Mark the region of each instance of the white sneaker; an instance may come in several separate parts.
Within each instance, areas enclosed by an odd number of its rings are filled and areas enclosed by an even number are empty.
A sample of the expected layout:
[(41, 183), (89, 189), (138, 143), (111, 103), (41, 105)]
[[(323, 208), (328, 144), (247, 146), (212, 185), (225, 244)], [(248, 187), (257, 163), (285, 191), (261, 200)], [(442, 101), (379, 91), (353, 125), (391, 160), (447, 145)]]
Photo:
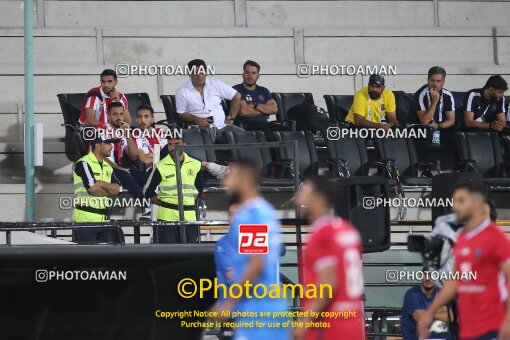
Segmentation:
[(209, 163), (206, 168), (210, 173), (220, 179), (224, 177), (228, 174), (229, 170), (229, 167), (215, 163)]

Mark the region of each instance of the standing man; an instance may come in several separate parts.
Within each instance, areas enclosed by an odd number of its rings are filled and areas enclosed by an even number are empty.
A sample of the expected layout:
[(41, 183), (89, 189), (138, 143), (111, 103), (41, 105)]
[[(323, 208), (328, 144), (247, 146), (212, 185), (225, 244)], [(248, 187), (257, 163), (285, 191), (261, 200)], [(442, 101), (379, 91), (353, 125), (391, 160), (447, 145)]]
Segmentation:
[(492, 75), (487, 81), (483, 88), (479, 89), (473, 89), (467, 92), (464, 98), (464, 115), (465, 125), (468, 130), (481, 131), (494, 131), (499, 132), (503, 130), (506, 126), (505, 114), (506, 110), (506, 103), (504, 95), (508, 88), (507, 82), (499, 75)]
[[(263, 198), (259, 194), (258, 189), (262, 176), (260, 168), (253, 161), (239, 160), (231, 165), (229, 174), (224, 178), (223, 182), (229, 194), (239, 198), (239, 206), (232, 219), (231, 226), (225, 238), (231, 249), (235, 249), (230, 259), (233, 273), (232, 282), (243, 286), (248, 282), (254, 286), (259, 284), (264, 285), (269, 291), (272, 284), (279, 284), (279, 259), (281, 247), (280, 231), (280, 225), (273, 207)], [(251, 298), (245, 297), (245, 292), (240, 292), (244, 294), (238, 299), (228, 297), (220, 302), (216, 309), (218, 311), (228, 310), (241, 312), (241, 314), (284, 312), (286, 308), (284, 300), (267, 296), (258, 298)], [(289, 340), (288, 328), (268, 328), (268, 319), (250, 316), (243, 316), (235, 318), (235, 322), (249, 323), (258, 321), (265, 322), (263, 327), (240, 327), (235, 329), (234, 339), (266, 340), (270, 339)], [(239, 252), (239, 227), (246, 224), (260, 224), (268, 226), (267, 245), (267, 254), (248, 254)], [(271, 321), (283, 322), (283, 318), (275, 318)]]
[[(176, 169), (174, 152), (176, 145), (184, 145), (185, 141), (176, 134), (170, 138), (169, 137), (167, 146), (168, 154), (157, 163), (149, 177), (146, 184), (143, 189), (143, 193), (146, 198), (150, 198), (152, 203), (158, 205), (157, 217), (158, 221), (163, 221), (176, 222), (181, 220), (178, 208), (178, 195)], [(184, 152), (179, 152), (181, 170), (182, 192), (182, 198), (184, 214), (184, 221), (191, 222), (197, 220), (196, 205), (196, 200), (199, 194), (202, 190), (202, 176), (201, 169), (204, 167), (212, 174), (219, 177), (225, 176), (229, 168), (215, 163), (203, 162), (192, 157)], [(158, 243), (180, 243), (181, 236), (179, 227), (156, 227), (155, 233), (157, 234)], [(198, 226), (186, 227), (186, 243), (194, 243), (198, 242)]]
[[(244, 131), (240, 127), (233, 125), (234, 120), (239, 111), (241, 99), (241, 95), (231, 87), (221, 81), (206, 75), (206, 66), (205, 61), (198, 59), (194, 59), (188, 63), (188, 67), (190, 74), (190, 79), (180, 88), (176, 94), (176, 108), (180, 119), (184, 122), (201, 127), (212, 127), (213, 139), (218, 139), (223, 131)], [(226, 118), (225, 113), (222, 106), (222, 99), (231, 101), (230, 111)]]
[(396, 107), (395, 97), (392, 91), (385, 88), (385, 81), (382, 75), (372, 74), (369, 79), (368, 86), (363, 88), (354, 95), (353, 103), (344, 121), (357, 126), (367, 128), (382, 128), (386, 130), (390, 129), (393, 125), (397, 124)]
[[(172, 136), (168, 141), (168, 155), (159, 161), (154, 168), (144, 188), (144, 193), (145, 197), (150, 198), (152, 203), (158, 205), (157, 216), (158, 221), (163, 221), (176, 222), (181, 220), (178, 208), (179, 203), (178, 198), (176, 168), (174, 157), (174, 150), (176, 145), (183, 145), (184, 141), (177, 136)], [(179, 152), (181, 170), (182, 190), (182, 201), (184, 213), (184, 221), (190, 222), (197, 220), (196, 206), (196, 202), (199, 192), (197, 188), (197, 178), (201, 169), (201, 161), (193, 158), (184, 152)], [(180, 243), (181, 235), (179, 226), (171, 226), (169, 227), (156, 227), (154, 232), (158, 243)], [(186, 243), (194, 243), (198, 242), (198, 226), (186, 227)], [(156, 188), (158, 188), (158, 192), (156, 195)]]
[(121, 102), (127, 113), (126, 118), (126, 122), (131, 125), (131, 118), (128, 109), (128, 103), (126, 98), (122, 93), (118, 91), (116, 87), (118, 83), (116, 71), (110, 69), (105, 69), (100, 75), (100, 86), (90, 89), (85, 95), (81, 110), (81, 114), (79, 120), (81, 126), (91, 126), (104, 129), (106, 128), (108, 109), (107, 111), (108, 105), (112, 102)]
[(510, 340), (510, 310), (503, 301), (507, 298), (506, 283), (510, 277), (510, 241), (508, 237), (490, 218), (490, 212), (485, 195), (483, 183), (479, 181), (474, 182), (461, 182), (453, 192), (454, 210), (460, 223), (464, 223), (464, 227), (454, 247), (454, 264), (456, 272), (460, 274), (458, 280), (451, 280), (446, 282), (434, 301), (421, 318), (418, 324), (418, 332), (423, 339), (427, 336), (429, 326), (438, 310), (457, 296), (459, 313), (460, 339), (475, 339), (484, 340), (489, 339)]
[[(363, 296), (363, 288), (362, 247), (360, 235), (350, 222), (331, 215), (335, 198), (335, 191), (331, 181), (324, 177), (316, 177), (305, 181), (296, 196), (296, 204), (303, 208), (302, 213), (310, 219), (312, 233), (309, 239), (304, 257), (304, 285), (312, 284), (318, 287), (322, 284), (329, 284), (332, 288), (332, 299), (327, 296), (304, 300), (304, 310), (317, 313), (326, 312), (349, 312), (348, 318), (328, 319), (323, 320), (330, 323), (330, 328), (295, 328), (295, 340), (334, 340), (339, 339), (360, 340), (364, 339)], [(305, 323), (311, 321), (317, 322), (321, 319), (311, 319), (310, 312), (308, 317), (299, 320)]]
[[(407, 290), (404, 299), (402, 310), (402, 318), (403, 340), (418, 340), (417, 325), (421, 318), (436, 296), (437, 289), (429, 274), (424, 267), (423, 271), (424, 275), (421, 283)], [(445, 339), (449, 340), (452, 338), (449, 329), (449, 322), (453, 319), (448, 316), (448, 307), (444, 306), (438, 310), (434, 316), (434, 320), (432, 324), (430, 337), (437, 339)]]
[[(103, 133), (91, 142), (91, 151), (77, 161), (73, 169), (73, 176), (75, 200), (75, 205), (73, 213), (73, 222), (109, 222), (109, 210), (107, 205), (107, 201), (110, 197), (118, 195), (121, 190), (120, 183), (113, 173), (113, 168), (104, 160), (111, 155), (113, 140), (107, 139)], [(75, 238), (78, 241), (91, 242), (111, 242), (111, 231), (108, 229), (95, 229), (79, 229), (75, 230)]]
[(257, 85), (257, 82), (260, 76), (260, 66), (256, 61), (247, 60), (243, 66), (243, 83), (232, 86), (241, 96), (240, 110), (236, 120), (247, 130), (264, 130), (269, 126), (268, 119), (271, 115), (275, 115), (278, 109), (277, 104), (273, 99), (270, 92), (267, 88)]

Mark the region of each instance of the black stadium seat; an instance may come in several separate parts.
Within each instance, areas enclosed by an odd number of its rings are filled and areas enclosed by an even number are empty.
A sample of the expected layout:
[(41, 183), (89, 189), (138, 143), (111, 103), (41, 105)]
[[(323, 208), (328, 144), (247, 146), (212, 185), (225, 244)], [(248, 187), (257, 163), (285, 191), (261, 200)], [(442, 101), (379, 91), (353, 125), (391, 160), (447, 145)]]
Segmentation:
[(178, 114), (176, 108), (175, 95), (161, 95), (160, 97), (162, 101), (166, 117), (166, 119), (168, 123), (178, 127), (185, 127), (183, 122), (179, 120)]
[(460, 161), (459, 168), (460, 171), (472, 172), (484, 177), (489, 183), (493, 189), (507, 190), (510, 189), (509, 167), (509, 163), (503, 161), (499, 141), (498, 133), (492, 132), (457, 132), (457, 147), (459, 154)]
[(330, 120), (337, 122), (344, 122), (345, 119), (348, 113), (353, 101), (354, 95), (324, 95), (323, 97), (325, 100)]
[[(380, 160), (385, 163), (389, 161), (394, 163), (400, 174), (400, 180), (404, 186), (431, 186), (432, 182), (431, 171), (440, 172), (439, 162), (434, 160), (426, 161), (419, 161), (416, 151), (413, 139), (395, 138), (378, 138), (376, 141), (376, 148), (379, 154)], [(429, 175), (426, 177), (423, 175)]]
[(341, 177), (364, 176), (368, 175), (371, 167), (379, 168), (378, 174), (383, 174), (382, 163), (369, 161), (368, 158), (365, 140), (361, 138), (354, 138), (344, 137), (346, 138), (332, 139), (325, 139), (328, 155), (329, 172), (332, 177)]
[(462, 130), (464, 127), (464, 121), (463, 100), (466, 92), (451, 91), (452, 94), (454, 98), (455, 104), (455, 125), (458, 129)]
[[(275, 133), (277, 141), (298, 141), (297, 153), (299, 177), (302, 179), (319, 174), (318, 173), (318, 157), (312, 133), (308, 131), (280, 131)], [(293, 159), (293, 147), (283, 147), (278, 149), (279, 161), (289, 161)]]
[(276, 116), (276, 120), (281, 123), (285, 125), (292, 125), (293, 123), (288, 118), (287, 114), (289, 109), (294, 106), (300, 104), (305, 101), (305, 100), (309, 102), (314, 103), (313, 97), (311, 93), (289, 93), (273, 92), (272, 96), (276, 103), (277, 103), (278, 109)]
[[(273, 161), (271, 153), (271, 149), (251, 147), (250, 148), (236, 149), (231, 150), (233, 160), (246, 159), (256, 162), (262, 170), (263, 176), (262, 182), (261, 184), (262, 188), (289, 188), (294, 186), (294, 180), (291, 178), (277, 178), (279, 167), (288, 166), (287, 162), (286, 164)], [(228, 132), (224, 134), (227, 143), (232, 145), (250, 143), (255, 145), (260, 143), (264, 143), (267, 141), (264, 133), (260, 131), (247, 131), (243, 132)]]
[(128, 102), (129, 112), (132, 119), (132, 125), (136, 125), (136, 112), (139, 106), (143, 104), (150, 105), (151, 105), (151, 102), (148, 94), (146, 93), (125, 93), (124, 95), (126, 98)]
[(396, 107), (396, 113), (398, 122), (402, 125), (404, 125), (412, 120), (411, 112), (412, 108), (413, 94), (410, 94), (403, 91), (392, 91), (395, 97)]
[(65, 139), (65, 150), (66, 156), (71, 162), (75, 162), (84, 155), (87, 153), (87, 146), (79, 131), (79, 119), (84, 96), (84, 93), (76, 93), (72, 94), (59, 94), (57, 95), (61, 108), (63, 114), (64, 122), (63, 126), (66, 128)]

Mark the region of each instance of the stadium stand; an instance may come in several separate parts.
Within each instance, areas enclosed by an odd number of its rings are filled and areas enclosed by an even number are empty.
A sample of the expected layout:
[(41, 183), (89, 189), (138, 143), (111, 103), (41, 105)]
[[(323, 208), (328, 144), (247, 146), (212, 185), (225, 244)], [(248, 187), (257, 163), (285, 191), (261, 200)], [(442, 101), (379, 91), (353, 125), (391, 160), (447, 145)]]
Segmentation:
[[(285, 112), (308, 96), (319, 106), (327, 107), (330, 119), (341, 122), (355, 92), (367, 84), (369, 73), (347, 76), (296, 74), (299, 65), (397, 65), (397, 76), (386, 75), (386, 86), (396, 93), (399, 120), (407, 121), (408, 94), (414, 92), (424, 80), (429, 67), (437, 63), (447, 69), (447, 87), (452, 90), (456, 101), (456, 126), (463, 127), (462, 99), (465, 91), (478, 87), (492, 74), (499, 74), (510, 81), (510, 29), (508, 21), (510, 1), (431, 0), (331, 1), (327, 0), (307, 1), (281, 0), (129, 1), (39, 0), (34, 3), (35, 43), (35, 120), (44, 125), (44, 165), (36, 168), (36, 219), (40, 221), (70, 221), (70, 211), (59, 208), (59, 198), (72, 195), (71, 165), (85, 149), (74, 129), (81, 102), (79, 92), (97, 84), (97, 76), (103, 68), (114, 68), (117, 64), (136, 65), (183, 65), (192, 58), (199, 57), (215, 67), (215, 76), (229, 84), (239, 84), (242, 63), (248, 58), (263, 63), (264, 85), (272, 90), (279, 107), (277, 121), (289, 125)], [(0, 1), (0, 92), (0, 114), (4, 122), (0, 126), (0, 201), (2, 221), (22, 221), (24, 216), (25, 194), (23, 171), (23, 13), (21, 0)], [(308, 132), (276, 132), (277, 140), (298, 140), (300, 178), (327, 172), (352, 176), (367, 175), (369, 167), (380, 168), (384, 159), (396, 159), (404, 183), (431, 186), (437, 177), (421, 178), (416, 175), (417, 166), (421, 166), (411, 141), (400, 141), (394, 145), (381, 145), (375, 150), (362, 140), (326, 141), (327, 149), (318, 150)], [(374, 307), (401, 307), (402, 288), (414, 282), (391, 286), (382, 279), (387, 268), (421, 268), (420, 256), (403, 250), (408, 232), (426, 233), (432, 225), (409, 224), (413, 219), (430, 220), (430, 213), (418, 209), (407, 213), (407, 221), (391, 224), (391, 250), (381, 253), (364, 254), (368, 311)], [(119, 78), (119, 86), (126, 95), (143, 93), (136, 101), (142, 103), (154, 98), (155, 120), (178, 124), (173, 95), (188, 77), (180, 74), (158, 75), (131, 74)], [(504, 155), (496, 136), (460, 134), (458, 152), (465, 170), (479, 173), (499, 187), (510, 187)], [(281, 168), (289, 165), (291, 150), (281, 149), (276, 160), (269, 150), (251, 149), (245, 152), (232, 151), (232, 159), (246, 157)], [(226, 135), (228, 143), (264, 143), (265, 135), (251, 133)], [(272, 169), (267, 168), (263, 184), (272, 187), (292, 185), (290, 172), (272, 179)], [(207, 132), (202, 130), (185, 130), (189, 145), (211, 145)], [(224, 201), (212, 195), (208, 200), (209, 216), (225, 219)], [(398, 310), (392, 314), (384, 308), (376, 312), (384, 319), (387, 331), (398, 318)], [(272, 197), (281, 217), (289, 214), (288, 196), (283, 199)], [(500, 218), (508, 218), (508, 198), (495, 193), (493, 197), (501, 205)], [(200, 159), (216, 161), (218, 152), (192, 150)], [(224, 231), (207, 230), (207, 241), (215, 241)], [(281, 270), (295, 282), (295, 270), (289, 265)], [(126, 230), (126, 243), (133, 243), (133, 232), (131, 226)], [(136, 112), (135, 100), (128, 97), (131, 115)], [(142, 226), (142, 243), (149, 243), (149, 235)], [(408, 197), (421, 197), (422, 191), (409, 190)], [(295, 262), (293, 248), (283, 262)], [(320, 164), (321, 150), (330, 163)], [(284, 238), (289, 242), (295, 242), (291, 231)], [(112, 20), (112, 13), (117, 13), (123, 20)], [(360, 12), (365, 17), (360, 24)]]

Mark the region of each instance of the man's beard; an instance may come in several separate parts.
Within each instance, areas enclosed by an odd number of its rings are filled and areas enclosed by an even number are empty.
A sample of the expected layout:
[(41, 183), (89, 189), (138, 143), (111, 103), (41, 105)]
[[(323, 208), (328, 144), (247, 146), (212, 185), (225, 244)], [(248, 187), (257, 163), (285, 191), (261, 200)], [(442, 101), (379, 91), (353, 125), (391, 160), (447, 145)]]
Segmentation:
[(434, 285), (432, 285), (429, 287), (422, 284), (422, 287), (425, 291), (429, 292), (433, 290), (434, 289)]
[(377, 99), (381, 98), (380, 97), (380, 94), (374, 91), (369, 91), (368, 93), (370, 98), (374, 100)]
[(461, 224), (463, 224), (467, 222), (471, 219), (472, 215), (470, 214), (466, 214), (463, 216), (459, 216), (457, 213), (457, 222)]

